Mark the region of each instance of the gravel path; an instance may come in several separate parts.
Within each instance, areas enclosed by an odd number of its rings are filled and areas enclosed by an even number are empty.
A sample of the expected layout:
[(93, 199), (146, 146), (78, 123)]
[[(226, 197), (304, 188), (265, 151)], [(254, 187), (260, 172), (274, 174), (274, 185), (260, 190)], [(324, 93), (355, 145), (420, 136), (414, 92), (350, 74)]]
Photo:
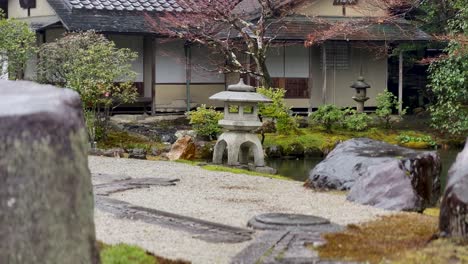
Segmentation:
[[(154, 187), (147, 189), (132, 190), (111, 195), (112, 198), (122, 200), (133, 204), (219, 223), (245, 228), (248, 220), (258, 214), (272, 212), (311, 214), (327, 218), (336, 223), (343, 225), (371, 220), (388, 212), (375, 208), (347, 202), (344, 195), (317, 192), (301, 187), (303, 183), (221, 172), (208, 171), (201, 168), (180, 163), (107, 158), (89, 156), (89, 166), (92, 173), (103, 173), (129, 176), (133, 178), (146, 177), (176, 178), (180, 179), (176, 186)], [(212, 244), (193, 238), (190, 234), (136, 221), (117, 219), (109, 214), (96, 210), (95, 220), (98, 239), (108, 243), (117, 243), (121, 242), (138, 245), (148, 250), (165, 257), (186, 259), (196, 263), (228, 263), (231, 258), (247, 246), (250, 242), (235, 244)]]

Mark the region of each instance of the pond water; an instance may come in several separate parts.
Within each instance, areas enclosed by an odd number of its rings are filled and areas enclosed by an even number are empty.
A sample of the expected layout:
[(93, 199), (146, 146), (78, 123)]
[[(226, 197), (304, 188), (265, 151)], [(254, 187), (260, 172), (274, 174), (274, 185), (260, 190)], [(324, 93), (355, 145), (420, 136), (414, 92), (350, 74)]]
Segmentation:
[[(291, 179), (304, 182), (308, 177), (309, 173), (323, 158), (305, 158), (303, 159), (270, 159), (266, 161), (267, 165), (274, 168), (278, 170), (278, 174), (291, 178)], [(439, 154), (441, 158), (442, 166), (442, 186), (445, 187), (446, 178), (448, 170), (455, 160), (457, 155), (461, 150), (438, 150)]]

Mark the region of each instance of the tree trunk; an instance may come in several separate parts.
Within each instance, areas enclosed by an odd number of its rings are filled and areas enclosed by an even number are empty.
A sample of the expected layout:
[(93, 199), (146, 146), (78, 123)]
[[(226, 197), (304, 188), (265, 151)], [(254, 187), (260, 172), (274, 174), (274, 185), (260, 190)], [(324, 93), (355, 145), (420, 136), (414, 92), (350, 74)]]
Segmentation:
[(322, 55), (323, 56), (322, 61), (322, 76), (323, 80), (322, 87), (322, 104), (326, 104), (327, 102), (327, 65), (326, 46), (324, 42), (323, 46)]
[(263, 56), (259, 55), (256, 59), (254, 56), (255, 63), (256, 61), (257, 69), (258, 73), (261, 75), (262, 79), (262, 83), (263, 87), (267, 88), (271, 88), (273, 84), (272, 81), (271, 77), (268, 70), (266, 63), (266, 58)]

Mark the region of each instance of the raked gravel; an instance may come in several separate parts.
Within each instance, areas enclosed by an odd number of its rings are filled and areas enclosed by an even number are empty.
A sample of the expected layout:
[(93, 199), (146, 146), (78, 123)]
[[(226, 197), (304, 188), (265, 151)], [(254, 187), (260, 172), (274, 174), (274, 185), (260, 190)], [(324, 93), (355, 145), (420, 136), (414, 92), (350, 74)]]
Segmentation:
[[(173, 162), (107, 158), (89, 156), (89, 166), (92, 173), (99, 173), (130, 176), (134, 178), (145, 177), (176, 178), (180, 179), (176, 186), (155, 187), (127, 191), (114, 194), (110, 197), (138, 205), (233, 226), (246, 228), (247, 221), (258, 214), (274, 212), (308, 214), (324, 217), (335, 223), (343, 225), (368, 221), (389, 213), (383, 210), (346, 201), (346, 195), (312, 191), (303, 187), (301, 182), (290, 181), (223, 172), (208, 171), (196, 166)], [(193, 263), (228, 263), (231, 258), (247, 246), (250, 242), (235, 244), (216, 244), (206, 242), (193, 238), (191, 234), (137, 221), (118, 219), (110, 214), (96, 210), (95, 215), (97, 238), (107, 243), (122, 243), (135, 244), (164, 257), (189, 260)]]

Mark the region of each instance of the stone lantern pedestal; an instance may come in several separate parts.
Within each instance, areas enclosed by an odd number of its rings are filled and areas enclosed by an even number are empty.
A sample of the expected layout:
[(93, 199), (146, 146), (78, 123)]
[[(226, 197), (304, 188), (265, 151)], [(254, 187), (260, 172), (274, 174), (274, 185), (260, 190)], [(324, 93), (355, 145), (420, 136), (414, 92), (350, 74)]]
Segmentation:
[(264, 155), (262, 145), (257, 135), (251, 131), (253, 131), (262, 125), (258, 117), (258, 103), (269, 103), (273, 101), (263, 95), (256, 93), (254, 87), (244, 84), (242, 79), (237, 85), (230, 85), (227, 90), (216, 94), (210, 97), (211, 100), (224, 101), (224, 119), (220, 120), (218, 124), (227, 130), (219, 137), (214, 149), (213, 163), (218, 164), (222, 164), (223, 155), (226, 149), (228, 158), (227, 164), (231, 166), (248, 165), (248, 161), (249, 153), (253, 153), (255, 167), (265, 167)]
[(370, 98), (366, 96), (366, 90), (371, 87), (370, 85), (365, 82), (363, 77), (361, 76), (360, 76), (357, 81), (350, 86), (352, 88), (356, 90), (356, 95), (351, 98), (357, 102), (357, 112), (361, 113), (364, 112), (364, 103)]

